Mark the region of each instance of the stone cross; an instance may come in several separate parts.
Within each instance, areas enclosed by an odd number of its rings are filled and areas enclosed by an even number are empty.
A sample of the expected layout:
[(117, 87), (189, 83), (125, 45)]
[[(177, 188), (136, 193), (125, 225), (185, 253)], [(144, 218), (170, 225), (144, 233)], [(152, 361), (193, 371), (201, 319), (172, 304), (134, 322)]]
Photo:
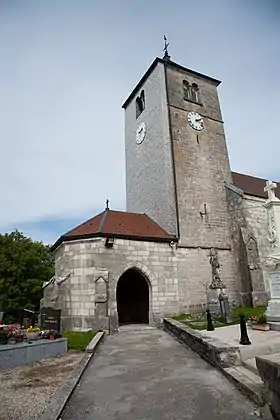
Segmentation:
[(267, 181), (265, 186), (264, 191), (267, 192), (268, 196), (268, 200), (274, 200), (278, 198), (275, 195), (275, 191), (273, 191), (277, 188), (277, 184), (272, 181)]

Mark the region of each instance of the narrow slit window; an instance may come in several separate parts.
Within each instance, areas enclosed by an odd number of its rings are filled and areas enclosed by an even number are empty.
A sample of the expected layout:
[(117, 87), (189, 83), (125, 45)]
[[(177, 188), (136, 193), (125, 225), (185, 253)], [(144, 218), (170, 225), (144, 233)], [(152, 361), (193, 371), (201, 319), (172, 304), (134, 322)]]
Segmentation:
[(144, 111), (145, 107), (145, 94), (143, 89), (140, 94), (136, 99), (136, 118), (138, 118), (140, 114)]

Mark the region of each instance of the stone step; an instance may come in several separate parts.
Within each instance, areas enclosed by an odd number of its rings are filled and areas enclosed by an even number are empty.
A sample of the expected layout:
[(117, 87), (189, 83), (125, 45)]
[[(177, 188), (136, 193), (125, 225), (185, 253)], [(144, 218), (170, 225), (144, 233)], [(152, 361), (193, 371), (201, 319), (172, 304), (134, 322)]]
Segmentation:
[(247, 369), (256, 375), (259, 376), (259, 373), (256, 364), (256, 359), (254, 358), (249, 358), (251, 359), (247, 359), (243, 361), (242, 360), (242, 365)]
[(260, 377), (248, 369), (243, 366), (236, 366), (232, 367), (223, 369), (225, 374), (238, 388), (244, 393), (256, 404), (261, 407), (264, 407), (265, 403), (264, 392), (264, 386), (262, 381)]
[(246, 361), (245, 360), (254, 358), (261, 355), (269, 355), (275, 353), (279, 353), (280, 351), (280, 339), (274, 341), (273, 342), (268, 335), (268, 339), (266, 343), (256, 343), (256, 344), (252, 342), (252, 345), (244, 346), (239, 346), (239, 349), (242, 361)]
[(270, 330), (275, 331), (280, 331), (280, 322), (269, 322)]

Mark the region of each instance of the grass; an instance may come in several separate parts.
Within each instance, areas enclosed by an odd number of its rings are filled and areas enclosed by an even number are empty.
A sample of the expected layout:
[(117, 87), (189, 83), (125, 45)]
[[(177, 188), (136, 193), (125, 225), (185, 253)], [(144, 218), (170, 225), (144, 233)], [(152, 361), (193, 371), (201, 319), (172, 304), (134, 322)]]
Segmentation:
[(68, 350), (85, 351), (86, 348), (89, 343), (95, 335), (96, 333), (92, 331), (85, 332), (69, 331), (68, 332), (64, 332), (63, 337), (68, 339)]
[[(264, 314), (266, 310), (266, 307), (234, 307), (231, 313), (231, 322), (226, 324), (225, 324), (220, 316), (212, 316), (213, 323), (215, 328), (238, 324), (239, 323), (240, 315), (244, 314), (246, 319), (252, 316), (257, 315)], [(202, 314), (180, 314), (176, 316), (172, 317), (173, 319), (181, 322), (194, 329), (199, 330), (204, 330), (207, 328), (206, 315)]]

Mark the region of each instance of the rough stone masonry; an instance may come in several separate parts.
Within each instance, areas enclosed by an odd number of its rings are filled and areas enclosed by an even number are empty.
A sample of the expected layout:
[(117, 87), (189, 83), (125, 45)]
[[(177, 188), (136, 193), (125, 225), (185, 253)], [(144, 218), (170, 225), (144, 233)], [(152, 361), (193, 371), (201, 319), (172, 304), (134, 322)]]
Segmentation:
[[(44, 297), (41, 304), (45, 307), (50, 306), (61, 310), (61, 328), (79, 330), (104, 328), (111, 331), (118, 329), (119, 324), (125, 321), (138, 322), (148, 319), (150, 324), (160, 324), (165, 316), (205, 309), (209, 301), (209, 287), (211, 280), (210, 252), (212, 248), (216, 250), (220, 266), (220, 275), (231, 304), (261, 305), (266, 304), (268, 296), (268, 284), (266, 276), (262, 269), (262, 262), (269, 252), (267, 212), (264, 205), (267, 196), (264, 190), (266, 180), (231, 172), (218, 93), (219, 80), (181, 66), (167, 58), (156, 58), (123, 105), (125, 112), (125, 137), (127, 212), (109, 210), (108, 202), (104, 211), (59, 238), (53, 246), (55, 257), (55, 277), (44, 285)], [(203, 124), (199, 128), (191, 124), (190, 113)], [(147, 312), (146, 317), (140, 317), (144, 307)], [(280, 198), (280, 190), (277, 186), (276, 195)], [(125, 318), (121, 319), (121, 313), (125, 313)]]

